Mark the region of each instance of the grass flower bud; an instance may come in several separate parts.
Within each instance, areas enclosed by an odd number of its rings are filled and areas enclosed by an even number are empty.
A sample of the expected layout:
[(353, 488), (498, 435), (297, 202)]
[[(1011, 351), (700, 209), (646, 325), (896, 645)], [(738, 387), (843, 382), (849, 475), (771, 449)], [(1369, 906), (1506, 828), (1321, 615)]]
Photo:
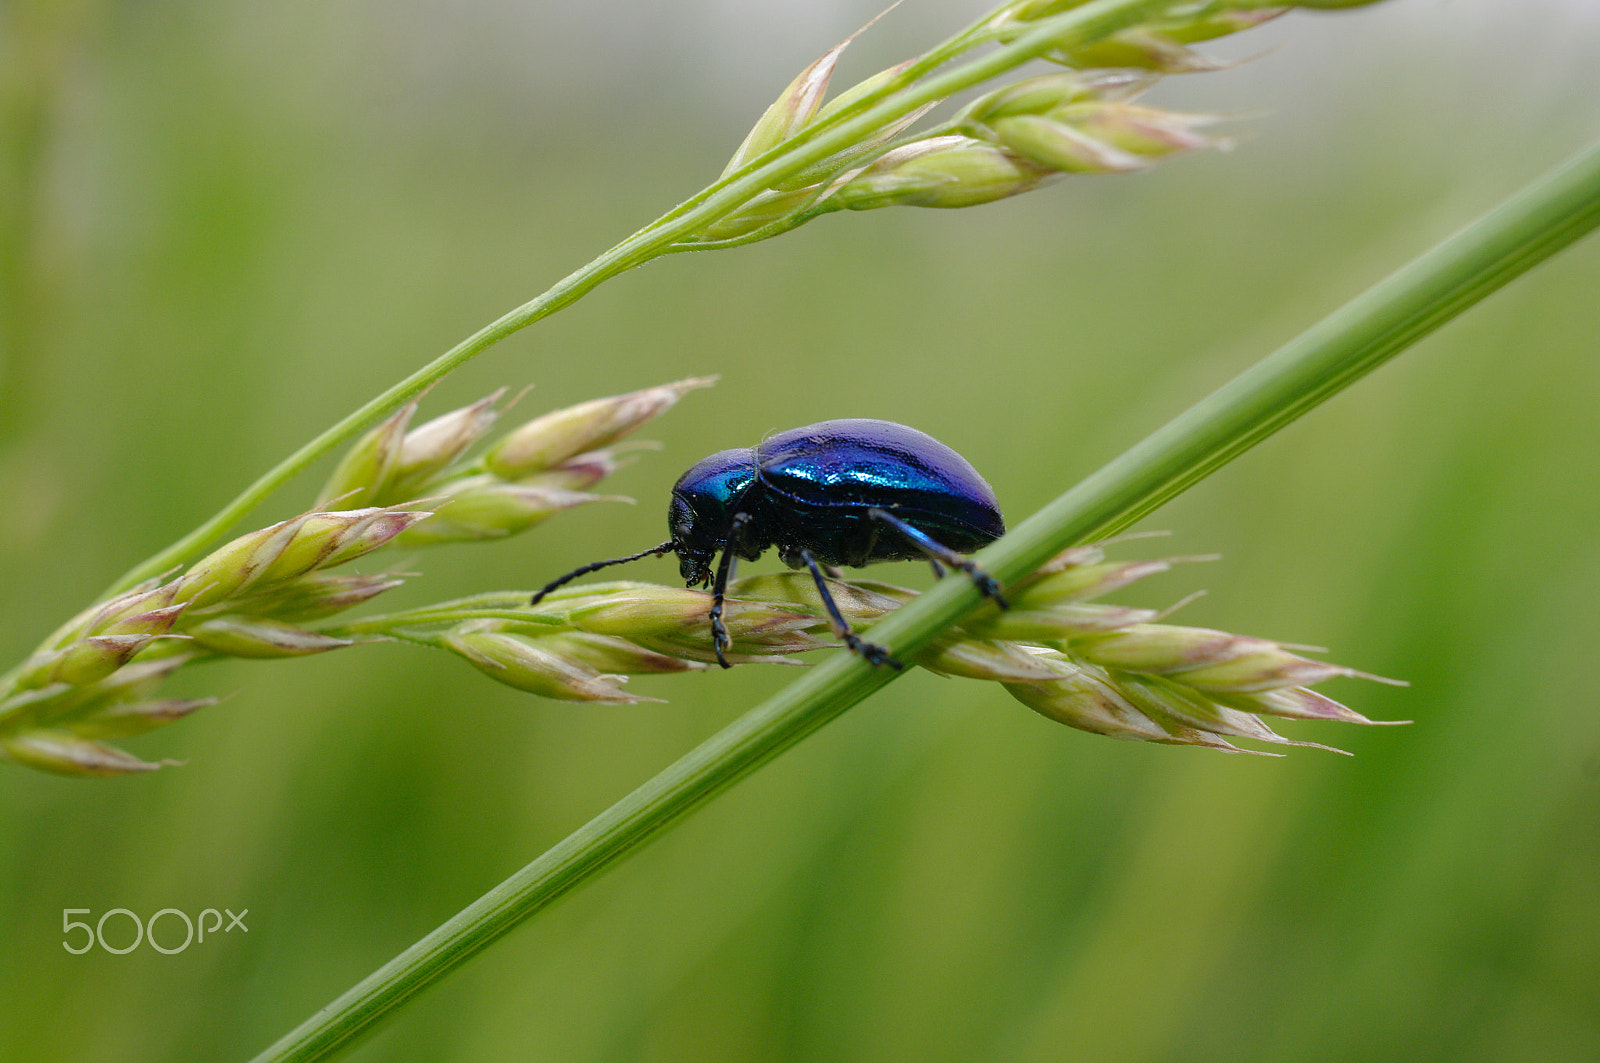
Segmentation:
[(594, 501), (633, 501), (622, 496), (598, 495), (556, 488), (504, 482), (484, 475), (450, 486), (451, 497), (439, 507), (433, 519), (407, 530), (400, 538), (401, 544), (408, 547), (454, 542), (492, 540), (516, 534), (563, 510)]
[[(697, 662), (714, 661), (709, 618), (711, 596), (703, 591), (624, 581), (553, 593), (534, 612), (558, 616), (566, 623), (586, 633), (622, 637), (654, 651)], [(787, 601), (751, 600), (751, 586), (765, 580), (785, 581), (785, 575), (736, 581), (729, 586), (723, 617), (734, 651), (729, 661), (772, 661), (776, 655), (800, 652), (834, 645), (813, 632), (827, 629), (820, 617), (820, 602), (812, 612), (791, 608)], [(788, 590), (786, 582), (771, 589)], [(765, 597), (788, 597), (782, 593)]]
[(1147, 576), (1171, 570), (1175, 559), (1157, 559), (1123, 562), (1104, 562), (1099, 554), (1090, 554), (1072, 550), (1054, 558), (1026, 580), (1013, 595), (1014, 604), (1027, 608), (1047, 607), (1060, 602), (1089, 600), (1123, 587)]
[(312, 514), (304, 514), (235, 539), (194, 564), (180, 581), (176, 597), (194, 608), (202, 607), (234, 596), (253, 585), (265, 570), (283, 553)]
[(847, 40), (830, 50), (800, 73), (768, 108), (750, 131), (723, 171), (724, 177), (788, 138), (810, 123), (820, 106), (839, 57), (851, 41)]
[(1055, 112), (1060, 120), (1074, 126), (1089, 136), (1139, 157), (1156, 158), (1176, 153), (1225, 146), (1227, 142), (1212, 139), (1195, 132), (1196, 127), (1214, 123), (1218, 119), (1210, 115), (1174, 112), (1125, 102), (1070, 105)]
[(1125, 173), (1146, 169), (1149, 164), (1139, 156), (1097, 139), (1071, 125), (1044, 116), (1022, 115), (995, 121), (994, 133), (998, 141), (1038, 166), (1065, 173)]
[(1127, 100), (1148, 89), (1156, 80), (1150, 75), (1128, 70), (1072, 70), (1031, 78), (1006, 86), (975, 101), (962, 112), (959, 121), (986, 124), (996, 119), (1028, 114), (1045, 114), (1062, 105), (1091, 100)]
[(178, 720), (200, 709), (215, 705), (219, 699), (209, 698), (169, 699), (116, 703), (92, 715), (70, 722), (71, 733), (85, 739), (113, 739), (133, 736)]
[(705, 664), (650, 650), (628, 639), (589, 632), (577, 631), (539, 637), (544, 646), (552, 652), (563, 654), (599, 671), (628, 675), (641, 674), (666, 674), (705, 669)]
[(406, 433), (402, 440), (397, 458), (387, 480), (371, 500), (378, 504), (391, 504), (412, 501), (426, 493), (429, 484), (493, 427), (498, 415), (493, 408), (505, 392), (504, 387), (478, 402), (444, 414)]
[(920, 140), (889, 151), (830, 193), (827, 202), (840, 209), (867, 210), (894, 205), (939, 208), (958, 208), (990, 202), (1030, 190), (1046, 177), (1048, 172), (990, 143), (959, 135), (943, 135)]
[(77, 641), (67, 647), (41, 656), (19, 680), (18, 686), (22, 688), (37, 688), (53, 683), (66, 683), (75, 686), (86, 686), (105, 678), (125, 665), (153, 639), (169, 636), (147, 633), (91, 636)]
[(194, 654), (185, 652), (156, 660), (142, 660), (126, 665), (102, 679), (80, 686), (58, 681), (38, 689), (22, 691), (0, 701), (0, 758), (67, 775), (110, 775), (152, 770), (163, 765), (145, 762), (125, 752), (93, 740), (139, 733), (212, 703), (214, 699), (148, 701), (149, 693)]
[(417, 410), (417, 402), (407, 403), (363, 436), (343, 457), (318, 495), (316, 509), (336, 504), (356, 506), (373, 504), (390, 481), (398, 461), (409, 424)]
[(1274, 744), (1304, 746), (1344, 753), (1333, 747), (1313, 743), (1290, 740), (1279, 735), (1254, 715), (1232, 709), (1177, 681), (1163, 677), (1118, 675), (1117, 682), (1119, 690), (1148, 716), (1171, 729), (1171, 723), (1207, 735), (1245, 738)]
[(1409, 721), (1379, 721), (1373, 720), (1321, 694), (1302, 687), (1294, 687), (1239, 694), (1224, 693), (1215, 695), (1216, 700), (1241, 711), (1284, 718), (1326, 720), (1366, 725), (1394, 725)]
[(338, 638), (310, 631), (279, 621), (243, 616), (225, 616), (206, 620), (189, 628), (188, 632), (196, 644), (212, 653), (236, 657), (262, 659), (303, 656), (352, 645), (354, 640)]
[(261, 573), (260, 582), (264, 584), (295, 578), (317, 569), (333, 567), (351, 561), (385, 545), (416, 523), (433, 514), (426, 512), (371, 507), (366, 509), (311, 514), (290, 543)]
[(1080, 730), (1125, 740), (1166, 743), (1174, 740), (1173, 733), (1142, 712), (1118, 691), (1103, 671), (1092, 667), (1071, 667), (1063, 658), (1057, 657), (1058, 662), (1072, 671), (1053, 681), (1033, 683), (1006, 683), (1005, 689), (1026, 706), (1046, 717)]
[(1032, 647), (1009, 641), (968, 639), (954, 639), (936, 643), (918, 653), (914, 659), (916, 664), (936, 674), (1004, 683), (1037, 683), (1058, 680), (1076, 671), (1071, 665), (1042, 653), (1039, 647)]
[(177, 763), (173, 761), (147, 762), (114, 747), (78, 736), (69, 731), (51, 729), (31, 731), (8, 737), (0, 737), (0, 756), (20, 764), (58, 774), (77, 776), (109, 776), (156, 770), (161, 767)]
[(431, 513), (383, 508), (369, 508), (360, 510), (307, 513), (235, 539), (195, 564), (181, 579), (175, 595), (177, 601), (196, 609), (233, 598), (245, 592), (300, 577), (315, 569), (330, 567), (355, 559), (382, 546)]
[[(574, 613), (568, 621), (585, 630), (622, 634), (651, 649), (698, 662), (715, 662), (708, 612), (711, 597), (701, 592), (687, 592), (697, 599), (677, 602), (628, 595), (615, 605), (592, 606)], [(815, 615), (789, 608), (784, 603), (730, 598), (725, 603), (723, 618), (732, 643), (727, 658), (732, 663), (800, 663), (787, 655), (828, 647), (836, 644), (822, 635), (827, 625)]]
[(1250, 693), (1282, 687), (1300, 686), (1351, 673), (1349, 669), (1299, 657), (1271, 641), (1207, 629), (1156, 624), (1137, 624), (1123, 630), (1087, 636), (1071, 641), (1072, 652), (1103, 666), (1145, 674), (1174, 676), (1186, 685), (1217, 693)]
[[(812, 617), (826, 616), (825, 607), (808, 572), (790, 571), (757, 575), (730, 582), (728, 593), (739, 598), (791, 603), (805, 610)], [(871, 621), (883, 616), (916, 597), (915, 592), (878, 581), (829, 580), (829, 590), (842, 614), (851, 621)]]
[[(1075, 66), (1133, 68), (1164, 74), (1196, 73), (1209, 72), (1225, 68), (1229, 64), (1205, 56), (1189, 48), (1173, 35), (1148, 26), (1127, 29), (1088, 45), (1053, 52), (1051, 58)], [(1234, 15), (1234, 19), (1245, 20), (1248, 16)]]
[(1182, 114), (1120, 102), (1095, 102), (1064, 105), (1042, 115), (1022, 114), (995, 119), (990, 125), (997, 142), (1035, 165), (1062, 172), (1095, 173), (1130, 172), (1148, 168), (1154, 159), (1179, 152), (1218, 146), (1222, 143), (1195, 133), (1193, 127), (1212, 120), (1209, 116)]
[(119, 596), (93, 612), (87, 620), (74, 624), (80, 632), (89, 632), (60, 643), (56, 648), (36, 653), (15, 681), (18, 689), (34, 689), (58, 682), (81, 686), (97, 682), (124, 666), (153, 639), (166, 637), (185, 608), (184, 604), (168, 605), (128, 615), (128, 610), (148, 605), (153, 600), (170, 600), (175, 587), (169, 586)]
[(231, 608), (242, 614), (299, 623), (329, 617), (361, 604), (388, 590), (402, 585), (405, 580), (390, 574), (361, 575), (314, 572), (252, 594), (246, 594), (230, 603)]
[(702, 591), (641, 583), (617, 583), (614, 589), (569, 600), (554, 597), (546, 600), (539, 611), (559, 611), (566, 622), (583, 631), (605, 635), (624, 635), (630, 637), (661, 634), (695, 628), (704, 624), (711, 602), (710, 595)]
[(965, 626), (973, 634), (992, 639), (1052, 642), (1095, 631), (1113, 631), (1154, 620), (1160, 615), (1158, 611), (1149, 609), (1067, 601), (1058, 601), (1042, 606), (1021, 607), (1017, 606), (969, 621)]
[(118, 702), (144, 699), (153, 692), (175, 671), (194, 657), (194, 653), (180, 653), (153, 659), (138, 660), (122, 668), (110, 676), (82, 689), (75, 705), (87, 711), (99, 711), (102, 707)]
[(441, 644), (493, 679), (524, 691), (560, 700), (624, 703), (658, 700), (631, 694), (624, 690), (625, 675), (601, 672), (574, 653), (571, 640), (562, 636), (530, 636), (496, 629), (495, 622), (469, 622), (442, 636)]
[(609, 445), (674, 405), (686, 392), (714, 384), (716, 377), (691, 378), (652, 388), (596, 400), (548, 413), (515, 429), (491, 447), (484, 458), (485, 469), (504, 480), (517, 481), (560, 465), (577, 455)]
[[(1059, 48), (1049, 54), (1047, 58), (1075, 68), (1134, 68), (1165, 74), (1210, 71), (1227, 65), (1198, 55), (1184, 45), (1247, 30), (1286, 12), (1283, 1), (1233, 0), (1219, 4), (1211, 3), (1173, 5), (1169, 17), (1148, 19), (1091, 43)], [(1007, 6), (990, 24), (1002, 39), (1010, 39), (1027, 28), (1026, 24), (1081, 5), (1085, 0), (1027, 0)]]
[(528, 486), (556, 488), (574, 491), (582, 491), (596, 484), (622, 465), (615, 449), (600, 449), (577, 455), (552, 468), (517, 481)]
[(170, 621), (162, 622), (160, 612), (172, 606), (178, 587), (178, 580), (160, 583), (156, 580), (149, 580), (126, 592), (91, 607), (63, 626), (50, 642), (59, 647), (77, 638), (110, 633), (123, 634), (141, 631), (164, 631), (170, 628)]

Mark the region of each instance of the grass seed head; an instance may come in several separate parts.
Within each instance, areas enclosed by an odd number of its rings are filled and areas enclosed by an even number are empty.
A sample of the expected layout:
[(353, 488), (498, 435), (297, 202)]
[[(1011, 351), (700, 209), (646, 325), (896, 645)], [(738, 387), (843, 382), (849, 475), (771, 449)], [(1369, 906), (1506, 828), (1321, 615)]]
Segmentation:
[(498, 416), (494, 408), (506, 390), (502, 388), (475, 403), (443, 414), (404, 434), (398, 454), (386, 481), (372, 499), (376, 504), (394, 504), (413, 501), (431, 493), (429, 488), (440, 473), (447, 469), (492, 428)]
[(517, 428), (491, 446), (484, 459), (486, 469), (504, 480), (517, 481), (558, 466), (579, 454), (610, 445), (669, 408), (690, 391), (714, 384), (716, 377), (688, 378), (665, 385), (591, 401), (548, 413)]
[(488, 476), (480, 476), (444, 486), (449, 496), (438, 503), (434, 518), (406, 530), (399, 540), (402, 546), (410, 547), (455, 542), (494, 540), (517, 534), (558, 513), (576, 506), (598, 501), (633, 501), (622, 496), (600, 495), (566, 489), (500, 481)]
[(994, 144), (961, 135), (939, 135), (892, 149), (828, 194), (828, 203), (850, 210), (870, 210), (893, 205), (951, 209), (990, 202), (1025, 192), (1038, 185), (1049, 173)]
[(405, 435), (418, 407), (414, 400), (401, 407), (362, 437), (343, 457), (318, 495), (316, 509), (338, 504), (355, 507), (374, 504), (390, 482), (399, 459)]

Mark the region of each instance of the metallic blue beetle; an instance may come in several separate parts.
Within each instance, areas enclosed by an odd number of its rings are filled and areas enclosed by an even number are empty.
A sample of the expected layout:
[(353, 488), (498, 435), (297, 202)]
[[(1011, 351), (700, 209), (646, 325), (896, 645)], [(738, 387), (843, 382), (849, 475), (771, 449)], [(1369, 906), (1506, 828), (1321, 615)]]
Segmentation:
[(870, 663), (902, 667), (886, 650), (853, 634), (827, 589), (823, 567), (861, 567), (874, 562), (926, 557), (940, 576), (945, 564), (965, 571), (983, 593), (1005, 607), (998, 583), (963, 555), (996, 540), (1006, 530), (992, 488), (960, 454), (926, 434), (897, 423), (870, 419), (842, 419), (821, 422), (772, 435), (756, 447), (725, 450), (707, 457), (685, 472), (673, 489), (668, 517), (671, 539), (639, 553), (585, 565), (548, 584), (531, 599), (534, 604), (566, 582), (603, 567), (675, 552), (687, 586), (709, 585), (714, 595), (710, 615), (716, 657), (724, 669), (730, 640), (722, 620), (725, 593), (734, 557), (753, 561), (774, 545), (787, 566), (810, 570), (836, 635)]

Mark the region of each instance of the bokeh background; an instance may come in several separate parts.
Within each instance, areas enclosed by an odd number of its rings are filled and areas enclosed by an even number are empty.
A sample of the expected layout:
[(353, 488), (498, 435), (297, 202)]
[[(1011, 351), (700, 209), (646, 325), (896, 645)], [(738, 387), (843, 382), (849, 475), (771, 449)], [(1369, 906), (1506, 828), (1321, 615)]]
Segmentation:
[[(1125, 554), (1222, 554), (1122, 593), (1129, 604), (1164, 605), (1204, 586), (1182, 621), (1329, 647), (1335, 660), (1412, 682), (1405, 690), (1341, 679), (1328, 692), (1403, 729), (1284, 725), (1290, 736), (1342, 745), (1353, 759), (1302, 748), (1279, 760), (1118, 743), (1049, 724), (988, 685), (910, 674), (437, 987), (345, 1058), (412, 1061), (1518, 1061), (1600, 1059), (1600, 301), (1600, 245), (1590, 239), (1178, 499), (1146, 524), (1174, 534)], [(795, 71), (876, 13), (881, 0), (694, 2), (6, 0), (0, 6), (5, 182), (0, 188), (0, 656), (11, 662), (124, 569), (196, 524), (272, 462), (392, 380), (566, 273), (714, 177), (755, 116)], [(670, 482), (702, 454), (825, 416), (880, 416), (919, 425), (969, 456), (1018, 519), (1375, 280), (1574, 152), (1600, 132), (1600, 10), (1588, 0), (1398, 0), (1349, 13), (1293, 15), (1211, 51), (1249, 61), (1227, 72), (1167, 81), (1154, 102), (1241, 115), (1239, 146), (1132, 178), (1085, 178), (974, 211), (836, 215), (760, 247), (663, 261), (619, 279), (485, 356), (435, 390), (431, 412), (531, 383), (530, 412), (689, 375), (723, 375), (644, 433), (665, 444), (608, 483), (640, 505), (583, 508), (510, 542), (423, 554), (407, 602), (538, 583), (580, 563), (658, 542)], [(590, 707), (536, 700), (416, 648), (374, 646), (292, 663), (216, 665), (180, 678), (176, 694), (231, 693), (223, 705), (128, 745), (187, 765), (118, 781), (70, 781), (0, 764), (0, 1060), (242, 1060), (790, 678), (782, 667), (634, 680), (669, 705)], [(248, 908), (248, 928), (170, 955), (64, 951), (62, 910)], [(846, 55), (844, 84), (909, 55), (975, 16), (978, 2), (908, 0)], [(321, 482), (313, 475), (277, 498), (256, 525), (299, 510)], [(672, 581), (666, 560), (631, 575)], [(919, 566), (873, 573), (915, 584)]]

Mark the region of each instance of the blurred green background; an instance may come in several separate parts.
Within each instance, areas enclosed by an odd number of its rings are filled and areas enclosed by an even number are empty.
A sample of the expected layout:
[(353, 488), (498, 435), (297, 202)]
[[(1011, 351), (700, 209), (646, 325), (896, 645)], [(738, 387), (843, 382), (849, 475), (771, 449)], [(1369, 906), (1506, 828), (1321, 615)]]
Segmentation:
[[(1147, 523), (1175, 534), (1124, 555), (1221, 553), (1120, 595), (1156, 607), (1207, 587), (1181, 621), (1329, 647), (1334, 660), (1412, 681), (1408, 690), (1341, 679), (1328, 692), (1403, 729), (1285, 724), (1284, 733), (1353, 750), (1353, 759), (1300, 748), (1278, 760), (1112, 742), (1049, 724), (989, 685), (910, 674), (432, 991), (346, 1058), (415, 1061), (1096, 1061), (1600, 1059), (1600, 415), (1600, 244), (1589, 240), (1191, 491)], [(714, 177), (748, 125), (795, 71), (875, 14), (881, 2), (610, 3), (2, 0), (3, 165), (0, 206), (0, 657), (12, 662), (123, 570), (186, 531), (290, 449), (396, 378), (555, 280)], [(1018, 520), (1329, 310), (1570, 154), (1600, 131), (1600, 13), (1587, 1), (1398, 0), (1352, 13), (1292, 16), (1211, 50), (1250, 63), (1161, 85), (1153, 102), (1246, 116), (1236, 151), (1180, 160), (1140, 178), (1082, 178), (988, 208), (833, 216), (776, 242), (652, 264), (513, 339), (437, 388), (429, 412), (532, 383), (528, 412), (698, 373), (723, 375), (644, 433), (665, 444), (607, 483), (641, 504), (578, 510), (509, 543), (425, 553), (406, 602), (539, 583), (578, 564), (659, 541), (668, 486), (699, 456), (817, 418), (873, 415), (916, 424), (968, 455)], [(128, 745), (187, 765), (136, 778), (76, 782), (0, 764), (0, 1060), (225, 1060), (245, 1058), (795, 674), (781, 667), (634, 680), (671, 704), (593, 708), (533, 699), (420, 649), (378, 646), (298, 662), (212, 666), (181, 677), (174, 694), (231, 693), (223, 705)], [(175, 955), (63, 951), (62, 910), (248, 909), (247, 927)], [(976, 3), (910, 0), (854, 46), (839, 77), (848, 82), (917, 51), (977, 14)], [(309, 503), (316, 475), (277, 498), (259, 526)], [(916, 584), (920, 568), (871, 573)], [(671, 582), (669, 561), (635, 573)]]

